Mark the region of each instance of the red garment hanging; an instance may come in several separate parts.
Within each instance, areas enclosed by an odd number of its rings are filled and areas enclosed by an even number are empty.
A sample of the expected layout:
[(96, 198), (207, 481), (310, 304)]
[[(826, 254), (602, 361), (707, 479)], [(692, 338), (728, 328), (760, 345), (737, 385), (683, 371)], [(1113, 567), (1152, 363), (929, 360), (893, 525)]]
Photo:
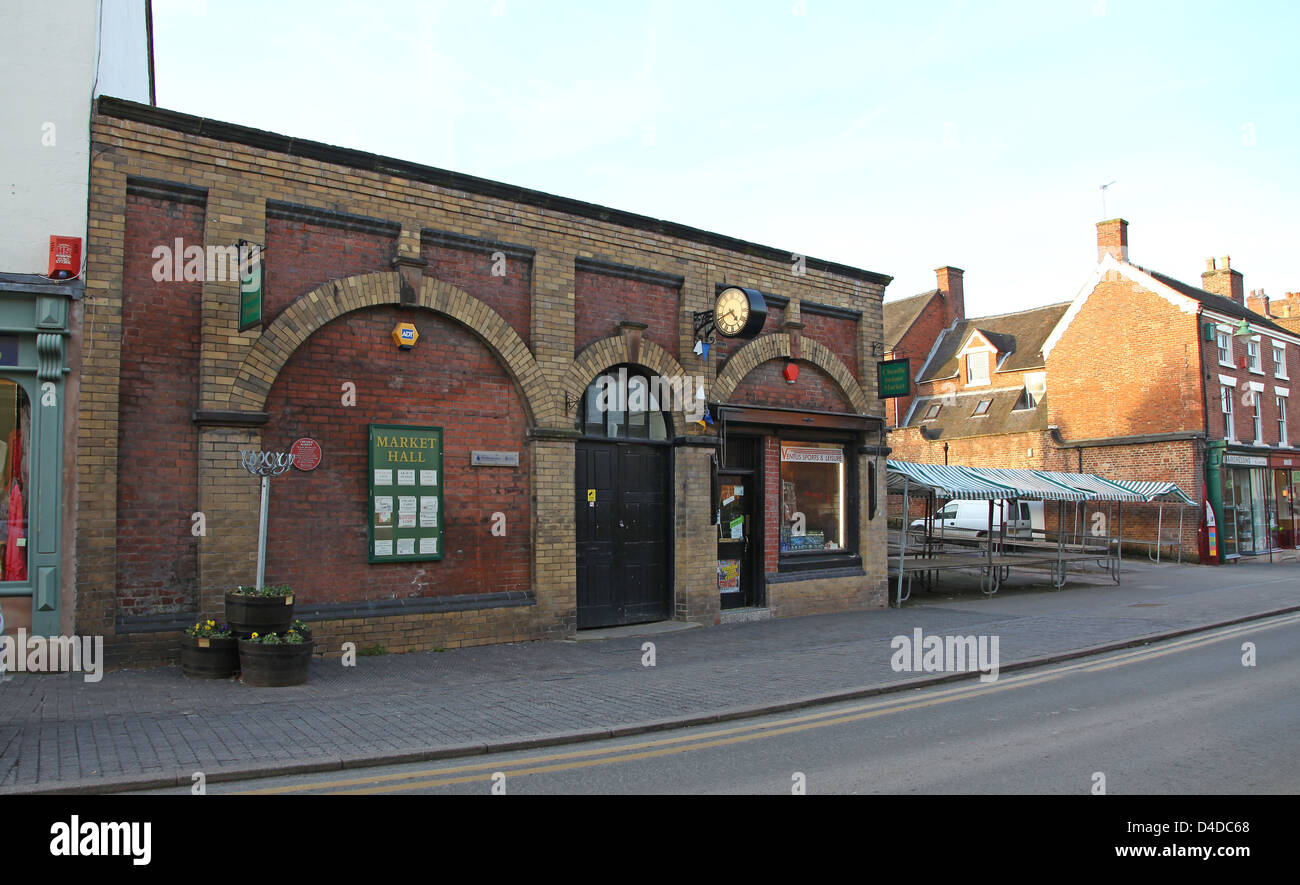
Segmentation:
[(9, 581), (24, 581), (27, 577), (26, 547), (18, 544), (19, 539), (25, 538), (23, 501), (22, 492), (16, 481), (11, 487), (9, 508), (8, 535), (5, 545), (4, 562), (4, 578)]

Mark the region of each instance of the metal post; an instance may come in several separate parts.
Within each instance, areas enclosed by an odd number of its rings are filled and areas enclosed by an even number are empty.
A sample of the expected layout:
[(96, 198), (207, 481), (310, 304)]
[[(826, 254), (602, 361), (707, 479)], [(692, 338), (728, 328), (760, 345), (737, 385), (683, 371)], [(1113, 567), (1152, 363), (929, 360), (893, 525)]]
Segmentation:
[(269, 510), (269, 481), (271, 477), (283, 474), (294, 464), (295, 457), (294, 453), (279, 453), (255, 451), (241, 451), (241, 464), (250, 474), (261, 477), (261, 491), (256, 585), (258, 589), (264, 588), (267, 533)]
[(259, 524), (259, 534), (257, 568), (257, 582), (256, 587), (260, 589), (265, 586), (265, 570), (267, 534), (269, 503), (270, 479), (269, 475), (262, 475), (261, 480), (261, 494)]
[(898, 571), (899, 571), (897, 586), (897, 605), (900, 609), (903, 600), (902, 589), (910, 514), (909, 509), (910, 496), (909, 489), (909, 477), (905, 474), (904, 479), (903, 502), (903, 513), (900, 537), (900, 551)]

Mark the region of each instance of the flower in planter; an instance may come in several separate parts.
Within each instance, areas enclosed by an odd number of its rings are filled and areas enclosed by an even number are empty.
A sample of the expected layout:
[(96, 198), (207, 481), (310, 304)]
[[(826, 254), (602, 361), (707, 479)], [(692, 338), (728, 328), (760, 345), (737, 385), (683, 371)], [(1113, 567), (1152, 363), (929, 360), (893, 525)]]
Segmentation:
[(305, 636), (292, 629), (291, 629), (282, 634), (271, 633), (265, 634), (253, 633), (248, 641), (254, 643), (270, 645), (289, 644), (300, 644), (306, 641)]
[(310, 636), (312, 632), (311, 627), (302, 620), (300, 619), (295, 619), (290, 626), (290, 632), (295, 632), (304, 636)]
[(219, 624), (213, 619), (198, 622), (184, 630), (186, 635), (197, 638), (225, 638), (231, 636), (231, 631), (226, 623)]
[(294, 593), (289, 585), (269, 585), (259, 588), (240, 585), (231, 592), (235, 595), (263, 597), (281, 597), (290, 596)]

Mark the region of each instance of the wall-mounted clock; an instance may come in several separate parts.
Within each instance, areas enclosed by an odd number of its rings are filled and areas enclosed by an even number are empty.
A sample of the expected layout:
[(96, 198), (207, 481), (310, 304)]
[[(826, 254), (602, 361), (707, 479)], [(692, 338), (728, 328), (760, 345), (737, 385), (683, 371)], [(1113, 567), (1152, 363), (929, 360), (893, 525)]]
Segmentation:
[(761, 292), (757, 290), (737, 287), (727, 287), (717, 295), (714, 308), (714, 322), (718, 332), (729, 338), (752, 339), (760, 332), (765, 323), (767, 315), (767, 306)]

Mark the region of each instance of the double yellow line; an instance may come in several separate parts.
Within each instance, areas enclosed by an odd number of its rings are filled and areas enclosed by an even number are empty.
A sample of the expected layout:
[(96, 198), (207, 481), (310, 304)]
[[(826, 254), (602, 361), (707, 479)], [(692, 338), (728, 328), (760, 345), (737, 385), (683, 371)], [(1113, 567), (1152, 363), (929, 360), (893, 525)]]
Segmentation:
[(244, 791), (235, 795), (281, 794), (320, 791), (330, 794), (378, 794), (410, 791), (490, 780), (497, 771), (509, 778), (636, 761), (736, 744), (869, 719), (1041, 684), (1075, 673), (1098, 672), (1150, 660), (1228, 640), (1250, 633), (1300, 623), (1300, 612), (1265, 621), (1251, 622), (1171, 641), (1154, 648), (1143, 648), (1001, 679), (995, 683), (970, 682), (930, 692), (917, 701), (897, 696), (851, 706), (687, 735), (624, 744), (568, 750), (514, 760), (446, 766), (399, 774), (374, 775)]

